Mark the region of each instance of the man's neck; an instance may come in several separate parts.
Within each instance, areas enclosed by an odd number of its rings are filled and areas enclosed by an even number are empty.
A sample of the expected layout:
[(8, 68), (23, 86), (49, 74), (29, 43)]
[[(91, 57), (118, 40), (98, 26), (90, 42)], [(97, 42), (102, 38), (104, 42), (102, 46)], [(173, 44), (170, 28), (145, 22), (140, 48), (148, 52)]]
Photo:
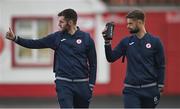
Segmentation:
[(142, 39), (147, 32), (146, 31), (144, 27), (143, 29), (139, 31), (136, 35), (139, 39)]
[(77, 32), (77, 28), (78, 27), (74, 26), (70, 28), (68, 32), (68, 33), (72, 35), (75, 34), (76, 30)]

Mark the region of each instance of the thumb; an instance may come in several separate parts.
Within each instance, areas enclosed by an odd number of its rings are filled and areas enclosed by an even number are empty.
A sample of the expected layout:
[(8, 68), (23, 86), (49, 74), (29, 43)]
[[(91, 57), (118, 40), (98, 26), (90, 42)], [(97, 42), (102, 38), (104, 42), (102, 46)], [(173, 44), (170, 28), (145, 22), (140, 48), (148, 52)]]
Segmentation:
[(13, 31), (9, 26), (9, 30), (10, 34), (12, 34), (14, 37), (14, 32)]
[(9, 27), (9, 32), (13, 33), (12, 29)]

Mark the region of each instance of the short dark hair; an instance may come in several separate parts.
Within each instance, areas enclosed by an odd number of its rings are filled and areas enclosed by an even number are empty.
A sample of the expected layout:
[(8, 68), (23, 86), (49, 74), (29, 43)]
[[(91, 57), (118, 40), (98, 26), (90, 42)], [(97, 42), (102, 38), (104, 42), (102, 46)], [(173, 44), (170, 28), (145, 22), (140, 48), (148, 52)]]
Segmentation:
[(66, 9), (64, 10), (59, 13), (58, 12), (58, 16), (64, 16), (65, 20), (67, 21), (72, 20), (75, 25), (77, 22), (77, 14), (75, 10), (68, 8), (70, 9)]
[(130, 18), (136, 20), (140, 20), (144, 21), (145, 19), (145, 15), (143, 11), (139, 10), (132, 10), (134, 11), (130, 11), (127, 15), (126, 18)]

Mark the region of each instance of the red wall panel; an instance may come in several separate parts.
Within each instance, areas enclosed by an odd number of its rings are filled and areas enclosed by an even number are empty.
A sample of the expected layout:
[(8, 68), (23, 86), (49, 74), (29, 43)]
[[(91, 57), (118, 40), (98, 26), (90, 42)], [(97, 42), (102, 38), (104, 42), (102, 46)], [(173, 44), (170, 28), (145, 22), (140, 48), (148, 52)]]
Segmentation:
[(180, 72), (179, 68), (180, 62), (180, 51), (179, 47), (180, 35), (180, 29), (179, 31), (180, 25), (180, 21), (178, 22), (169, 22), (167, 26), (167, 34), (168, 36), (167, 41), (168, 39), (167, 48), (167, 73), (166, 77), (167, 79), (166, 83), (167, 85), (166, 90), (167, 94), (171, 94), (175, 95), (176, 94), (180, 94)]

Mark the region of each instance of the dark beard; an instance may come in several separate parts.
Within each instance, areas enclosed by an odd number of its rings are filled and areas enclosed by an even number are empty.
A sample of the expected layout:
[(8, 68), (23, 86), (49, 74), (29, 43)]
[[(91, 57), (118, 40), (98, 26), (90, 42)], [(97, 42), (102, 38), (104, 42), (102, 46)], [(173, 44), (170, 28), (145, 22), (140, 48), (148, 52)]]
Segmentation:
[(66, 28), (65, 27), (62, 31), (61, 29), (61, 32), (66, 32), (70, 31)]
[(138, 33), (140, 31), (139, 28), (134, 28), (136, 29), (131, 29), (129, 32), (132, 34)]

